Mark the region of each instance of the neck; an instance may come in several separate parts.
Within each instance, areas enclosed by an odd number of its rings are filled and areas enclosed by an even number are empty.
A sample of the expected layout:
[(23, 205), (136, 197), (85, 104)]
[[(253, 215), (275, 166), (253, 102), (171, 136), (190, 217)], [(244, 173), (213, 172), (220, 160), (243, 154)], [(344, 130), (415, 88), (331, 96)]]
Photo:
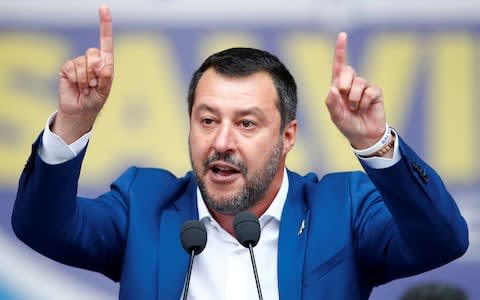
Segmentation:
[[(236, 216), (226, 215), (218, 212), (209, 208), (208, 208), (212, 216), (218, 223), (221, 227), (233, 236), (235, 236), (235, 232), (233, 228), (233, 221)], [(253, 207), (248, 210), (254, 214), (259, 218), (263, 215), (273, 201), (276, 194), (272, 198), (267, 201), (267, 199), (263, 200), (258, 203)]]

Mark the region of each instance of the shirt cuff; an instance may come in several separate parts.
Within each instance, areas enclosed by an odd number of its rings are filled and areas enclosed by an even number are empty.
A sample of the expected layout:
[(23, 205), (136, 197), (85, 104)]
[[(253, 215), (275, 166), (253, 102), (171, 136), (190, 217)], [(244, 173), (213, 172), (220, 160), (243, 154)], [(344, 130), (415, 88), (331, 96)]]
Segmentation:
[(401, 155), (399, 149), (399, 143), (400, 143), (397, 132), (392, 128), (391, 130), (397, 137), (394, 142), (393, 152), (393, 156), (392, 158), (380, 157), (375, 157), (377, 156), (367, 158), (357, 155), (358, 159), (362, 160), (366, 165), (372, 168), (377, 169), (381, 169), (390, 167), (397, 163), (401, 159)]
[(92, 129), (77, 140), (69, 145), (59, 136), (54, 133), (50, 130), (50, 126), (53, 122), (56, 116), (56, 111), (48, 119), (42, 137), (42, 142), (38, 149), (38, 154), (45, 163), (53, 165), (62, 163), (74, 158), (85, 148), (87, 144), (92, 133)]

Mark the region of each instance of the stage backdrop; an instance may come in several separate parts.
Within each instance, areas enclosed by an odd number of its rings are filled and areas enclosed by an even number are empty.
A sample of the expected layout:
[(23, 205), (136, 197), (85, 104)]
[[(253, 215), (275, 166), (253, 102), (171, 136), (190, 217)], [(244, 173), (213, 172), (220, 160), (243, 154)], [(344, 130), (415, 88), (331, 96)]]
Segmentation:
[[(475, 153), (480, 147), (479, 67), (480, 23), (478, 18), (461, 19), (449, 17), (432, 17), (428, 8), (419, 16), (386, 8), (391, 18), (383, 17), (380, 4), (371, 3), (360, 10), (365, 18), (352, 19), (358, 7), (348, 1), (336, 6), (330, 2), (325, 11), (314, 13), (307, 8), (322, 9), (320, 5), (304, 1), (294, 8), (286, 4), (268, 11), (268, 4), (259, 5), (265, 12), (250, 2), (251, 11), (243, 6), (237, 11), (215, 1), (206, 2), (204, 6), (186, 1), (183, 6), (175, 1), (161, 1), (155, 4), (140, 2), (134, 6), (114, 2), (110, 5), (114, 17), (115, 77), (111, 95), (97, 122), (82, 171), (79, 193), (93, 197), (107, 190), (109, 184), (129, 165), (164, 167), (181, 176), (190, 169), (187, 146), (188, 118), (186, 107), (186, 92), (191, 74), (206, 56), (215, 51), (233, 46), (247, 46), (265, 49), (279, 56), (295, 75), (299, 88), (299, 112), (300, 136), (288, 160), (288, 167), (301, 173), (315, 171), (320, 176), (328, 172), (361, 169), (346, 141), (331, 123), (324, 101), (329, 88), (332, 56), (336, 33), (341, 30), (349, 32), (349, 61), (359, 73), (384, 90), (388, 121), (414, 149), (441, 173), (467, 220), (470, 231), (470, 248), (465, 256), (452, 264), (416, 277), (399, 280), (374, 290), (372, 299), (396, 299), (412, 284), (429, 281), (449, 282), (466, 290), (473, 299), (480, 299), (480, 289), (477, 278), (480, 274), (480, 158)], [(29, 154), (31, 144), (43, 128), (47, 118), (56, 108), (57, 71), (66, 59), (80, 55), (88, 48), (98, 46), (97, 2), (88, 0), (82, 9), (64, 4), (59, 6), (52, 0), (41, 6), (29, 0), (17, 7), (1, 2), (0, 38), (0, 299), (116, 299), (118, 286), (99, 275), (57, 264), (35, 253), (15, 238), (10, 225), (10, 216), (20, 173)], [(467, 8), (461, 16), (469, 16)]]

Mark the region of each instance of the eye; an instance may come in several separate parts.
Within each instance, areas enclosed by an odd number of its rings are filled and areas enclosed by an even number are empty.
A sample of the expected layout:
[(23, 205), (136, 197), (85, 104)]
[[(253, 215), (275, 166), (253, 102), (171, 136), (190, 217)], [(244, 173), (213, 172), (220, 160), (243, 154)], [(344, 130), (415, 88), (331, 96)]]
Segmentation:
[(209, 118), (203, 118), (201, 121), (202, 125), (209, 126), (213, 125), (215, 121), (213, 120), (215, 119)]
[(240, 123), (241, 127), (244, 128), (249, 129), (255, 127), (256, 124), (252, 121), (248, 120), (242, 120)]

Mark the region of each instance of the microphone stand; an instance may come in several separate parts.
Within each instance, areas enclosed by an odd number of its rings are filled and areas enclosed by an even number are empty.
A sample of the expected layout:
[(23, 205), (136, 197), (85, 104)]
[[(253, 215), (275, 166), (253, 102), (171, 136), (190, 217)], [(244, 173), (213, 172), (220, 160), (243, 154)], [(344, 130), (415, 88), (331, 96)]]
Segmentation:
[(253, 270), (256, 283), (257, 291), (259, 299), (259, 300), (263, 300), (260, 284), (255, 260), (253, 252), (253, 248), (251, 243), (249, 243), (249, 247), (250, 257), (251, 257)]
[(191, 253), (189, 264), (188, 273), (187, 273), (188, 275), (186, 279), (184, 289), (183, 300), (186, 300), (188, 295), (189, 285), (193, 263), (194, 258), (195, 254), (195, 250), (193, 249)]

